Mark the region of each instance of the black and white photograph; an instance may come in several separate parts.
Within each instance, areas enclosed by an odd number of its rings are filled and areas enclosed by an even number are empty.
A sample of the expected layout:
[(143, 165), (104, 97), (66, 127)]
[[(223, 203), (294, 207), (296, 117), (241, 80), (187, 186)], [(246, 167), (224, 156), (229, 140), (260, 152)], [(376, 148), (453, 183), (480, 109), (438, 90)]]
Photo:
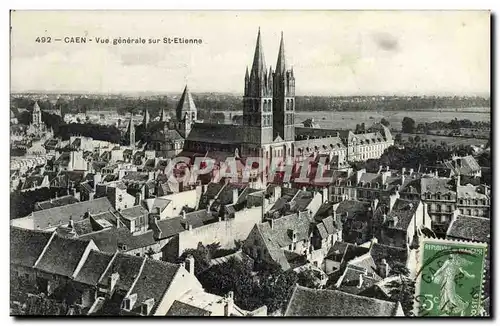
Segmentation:
[(10, 10), (10, 266), (10, 316), (95, 317), (327, 317), (399, 317), (406, 318), (449, 317), (491, 318), (490, 255), (492, 200), (491, 12), (486, 10), (207, 10)]

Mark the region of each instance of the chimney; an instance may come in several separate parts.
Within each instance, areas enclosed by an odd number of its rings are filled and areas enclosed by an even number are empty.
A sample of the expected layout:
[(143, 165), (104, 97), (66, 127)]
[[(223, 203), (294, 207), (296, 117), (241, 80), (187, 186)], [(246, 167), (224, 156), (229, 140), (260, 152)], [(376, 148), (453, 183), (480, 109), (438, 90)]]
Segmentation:
[(101, 172), (96, 172), (93, 177), (94, 185), (94, 191), (96, 191), (96, 188), (97, 184), (101, 183), (102, 179), (102, 175)]
[(379, 202), (379, 201), (377, 198), (373, 200), (372, 202), (371, 209), (372, 207), (372, 212), (375, 212), (378, 206)]
[(388, 166), (386, 166), (386, 172), (389, 172), (390, 171), (390, 167)]
[(383, 166), (381, 165), (380, 164), (379, 169), (377, 173), (378, 174), (380, 174), (382, 172)]
[(194, 267), (195, 265), (195, 260), (193, 256), (192, 255), (188, 255), (185, 261), (185, 266), (187, 270), (190, 274), (194, 275), (195, 271)]
[(366, 170), (365, 169), (361, 169), (357, 171), (356, 172), (356, 184), (359, 184), (361, 176), (365, 173), (366, 173)]
[(181, 216), (182, 214), (182, 219), (185, 220), (186, 220), (186, 213), (183, 209)]
[(273, 229), (273, 223), (274, 225), (273, 218), (271, 218), (270, 217), (269, 222), (271, 229)]
[(72, 218), (71, 216), (68, 224), (68, 226), (69, 228), (74, 229), (74, 223), (72, 219)]
[(412, 168), (410, 168), (409, 173), (409, 174), (411, 177), (414, 172), (414, 169)]
[(364, 281), (363, 276), (363, 274), (360, 274), (359, 277), (359, 282), (357, 288), (359, 288), (359, 290), (362, 286)]
[(234, 296), (233, 291), (229, 291), (227, 295), (226, 296), (225, 301), (224, 312), (224, 316), (230, 316), (232, 311), (233, 311), (234, 305)]
[(395, 193), (390, 195), (389, 211), (390, 213), (393, 209), (394, 203), (395, 205), (396, 200), (400, 198), (399, 193), (397, 190)]
[(109, 290), (110, 294), (112, 293), (114, 289), (116, 284), (118, 281), (120, 277), (119, 273), (118, 272), (114, 272), (113, 274), (112, 272), (110, 279)]
[(122, 178), (126, 175), (126, 171), (125, 170), (121, 170), (121, 168), (118, 172), (118, 180), (124, 179)]
[(401, 173), (402, 171), (402, 175), (405, 175), (406, 171), (406, 169), (407, 168), (403, 167)]
[(214, 203), (215, 200), (214, 199), (210, 199), (208, 204), (207, 207), (207, 211), (208, 213), (211, 212), (211, 208)]
[(389, 264), (388, 266), (387, 262), (385, 258), (384, 259), (383, 258), (379, 267), (379, 273), (382, 278), (387, 278), (389, 275)]
[(238, 200), (239, 195), (238, 194), (238, 189), (236, 188), (233, 189), (233, 192), (232, 196), (233, 194), (232, 204), (236, 204)]

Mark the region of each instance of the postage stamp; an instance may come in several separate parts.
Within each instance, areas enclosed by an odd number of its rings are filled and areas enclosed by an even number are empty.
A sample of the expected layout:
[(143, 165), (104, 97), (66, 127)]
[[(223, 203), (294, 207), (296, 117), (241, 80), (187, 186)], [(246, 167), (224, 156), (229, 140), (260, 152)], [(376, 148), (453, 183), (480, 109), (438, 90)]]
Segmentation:
[(414, 306), (414, 316), (448, 316), (452, 317), (467, 316), (482, 316), (483, 284), (487, 244), (438, 239), (423, 239), (420, 245), (420, 253), (415, 291)]

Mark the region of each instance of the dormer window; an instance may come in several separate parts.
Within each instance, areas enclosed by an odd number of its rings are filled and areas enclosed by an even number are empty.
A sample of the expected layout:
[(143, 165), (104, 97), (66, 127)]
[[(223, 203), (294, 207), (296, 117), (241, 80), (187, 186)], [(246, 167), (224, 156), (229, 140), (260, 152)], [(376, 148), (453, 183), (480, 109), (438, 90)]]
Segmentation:
[(130, 300), (129, 298), (125, 298), (122, 302), (122, 309), (129, 311), (130, 311)]

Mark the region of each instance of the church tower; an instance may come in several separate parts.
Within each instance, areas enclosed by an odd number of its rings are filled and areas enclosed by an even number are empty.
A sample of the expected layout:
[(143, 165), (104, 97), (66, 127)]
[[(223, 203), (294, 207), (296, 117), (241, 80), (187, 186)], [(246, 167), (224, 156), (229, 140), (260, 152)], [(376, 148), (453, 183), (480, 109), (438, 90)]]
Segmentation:
[(271, 66), (267, 71), (261, 40), (260, 28), (259, 28), (252, 67), (249, 75), (247, 67), (245, 78), (245, 82), (243, 104), (243, 125), (260, 129), (259, 136), (260, 139), (246, 139), (250, 142), (264, 144), (273, 142), (273, 113), (272, 109), (273, 93), (273, 72)]
[(197, 119), (197, 109), (194, 102), (193, 98), (186, 84), (182, 95), (177, 106), (176, 111), (176, 115), (178, 127), (178, 130), (182, 136), (187, 138), (191, 130), (193, 124)]
[(135, 137), (135, 129), (133, 121), (133, 115), (131, 114), (127, 130), (129, 145), (130, 146), (133, 148), (135, 148), (135, 142), (136, 144)]
[(40, 128), (42, 124), (42, 113), (40, 108), (38, 104), (38, 102), (35, 102), (32, 114), (32, 123), (34, 127)]
[(295, 120), (295, 81), (293, 69), (287, 71), (283, 34), (281, 32), (281, 39), (277, 61), (276, 70), (274, 74), (273, 109), (273, 119), (275, 138), (278, 134), (286, 141), (293, 141), (295, 137), (295, 130), (294, 126)]
[(193, 98), (189, 90), (187, 84), (182, 94), (176, 109), (176, 115), (177, 121), (183, 121), (186, 116), (186, 112), (188, 117), (193, 121), (197, 120), (197, 109), (194, 102)]

